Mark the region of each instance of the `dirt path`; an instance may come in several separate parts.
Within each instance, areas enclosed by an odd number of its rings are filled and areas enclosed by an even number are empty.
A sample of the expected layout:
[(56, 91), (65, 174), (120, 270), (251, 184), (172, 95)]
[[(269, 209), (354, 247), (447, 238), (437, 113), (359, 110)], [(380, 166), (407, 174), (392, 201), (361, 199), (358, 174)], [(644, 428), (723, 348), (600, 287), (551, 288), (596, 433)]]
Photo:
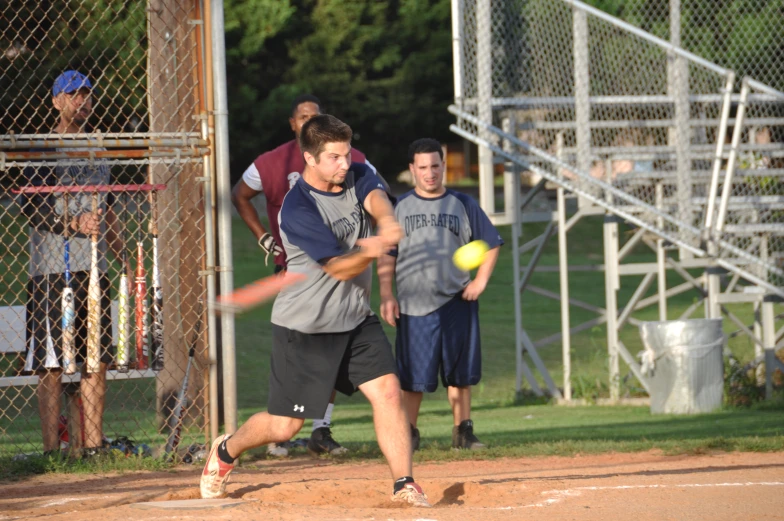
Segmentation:
[(244, 500), (242, 505), (230, 509), (190, 510), (139, 509), (131, 504), (139, 502), (198, 498), (198, 468), (185, 467), (169, 472), (90, 476), (78, 475), (49, 475), (18, 482), (0, 484), (0, 521), (36, 517), (51, 519), (98, 521), (234, 519), (243, 521), (344, 520), (410, 521), (539, 520), (629, 520), (633, 521), (694, 520), (784, 520), (784, 453), (734, 453), (699, 456), (664, 456), (653, 452), (638, 454), (622, 454), (419, 464), (414, 473), (436, 507), (429, 510), (394, 507), (388, 500), (391, 484), (386, 467), (377, 463), (335, 464), (327, 460), (294, 459), (282, 462), (261, 462), (252, 469), (238, 468), (229, 486), (230, 497)]

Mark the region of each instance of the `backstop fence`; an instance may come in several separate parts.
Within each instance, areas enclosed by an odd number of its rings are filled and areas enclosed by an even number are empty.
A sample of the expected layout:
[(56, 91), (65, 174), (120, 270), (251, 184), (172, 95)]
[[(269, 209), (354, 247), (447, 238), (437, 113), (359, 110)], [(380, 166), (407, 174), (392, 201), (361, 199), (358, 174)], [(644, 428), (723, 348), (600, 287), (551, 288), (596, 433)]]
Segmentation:
[[(0, 456), (109, 444), (126, 452), (147, 453), (162, 449), (178, 419), (173, 414), (188, 364), (190, 346), (195, 347), (186, 395), (180, 447), (205, 442), (217, 428), (217, 389), (214, 321), (208, 303), (213, 296), (214, 250), (210, 126), (211, 87), (209, 21), (203, 0), (56, 0), (49, 2), (9, 1), (0, 8), (0, 100), (0, 180), (0, 433)], [(100, 228), (93, 234), (84, 218), (97, 214)], [(90, 283), (92, 266), (97, 267), (97, 286)]]

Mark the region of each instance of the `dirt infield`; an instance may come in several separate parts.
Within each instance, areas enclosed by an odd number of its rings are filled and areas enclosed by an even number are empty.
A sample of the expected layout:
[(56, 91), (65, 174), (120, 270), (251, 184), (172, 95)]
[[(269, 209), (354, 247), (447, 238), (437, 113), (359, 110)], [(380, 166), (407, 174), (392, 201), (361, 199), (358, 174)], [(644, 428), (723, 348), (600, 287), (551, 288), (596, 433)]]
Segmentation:
[(378, 463), (356, 463), (336, 464), (327, 460), (294, 459), (281, 462), (259, 462), (254, 469), (239, 468), (233, 475), (229, 488), (230, 497), (244, 500), (241, 505), (225, 509), (193, 510), (141, 509), (132, 504), (142, 502), (197, 498), (199, 469), (188, 467), (166, 472), (92, 476), (78, 475), (49, 475), (11, 483), (0, 483), (0, 521), (36, 517), (88, 521), (189, 519), (229, 519), (246, 521), (341, 520), (415, 521), (532, 520), (630, 520), (634, 521), (689, 520), (784, 520), (784, 453), (726, 453), (697, 456), (667, 456), (651, 452), (639, 454), (620, 454), (419, 464), (414, 472), (436, 508), (430, 509), (399, 508), (387, 501), (391, 486), (386, 467)]

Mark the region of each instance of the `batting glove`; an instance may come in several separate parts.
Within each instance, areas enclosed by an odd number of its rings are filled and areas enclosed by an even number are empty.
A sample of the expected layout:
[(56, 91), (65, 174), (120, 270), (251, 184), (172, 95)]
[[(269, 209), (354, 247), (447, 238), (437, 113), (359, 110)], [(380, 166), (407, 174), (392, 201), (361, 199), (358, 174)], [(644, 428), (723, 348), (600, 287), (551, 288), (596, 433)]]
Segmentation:
[(265, 233), (258, 241), (258, 245), (266, 252), (265, 259), (265, 265), (267, 265), (269, 255), (272, 254), (276, 256), (283, 253), (283, 248), (277, 244), (273, 236), (269, 233)]

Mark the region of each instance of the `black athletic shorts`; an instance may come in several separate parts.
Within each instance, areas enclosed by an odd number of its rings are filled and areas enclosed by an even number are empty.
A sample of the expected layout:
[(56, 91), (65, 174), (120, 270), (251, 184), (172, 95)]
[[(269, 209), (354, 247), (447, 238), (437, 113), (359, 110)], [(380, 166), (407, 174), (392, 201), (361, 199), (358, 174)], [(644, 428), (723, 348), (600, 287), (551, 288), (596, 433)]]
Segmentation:
[(341, 333), (306, 334), (273, 324), (270, 387), (268, 403), (268, 413), (280, 416), (315, 419), (322, 418), (326, 411), (333, 388), (347, 395), (353, 394), (360, 385), (388, 374), (397, 374), (391, 346), (376, 315), (370, 315), (352, 331)]
[[(64, 274), (52, 274), (32, 277), (27, 284), (28, 300), (26, 308), (26, 334), (27, 354), (25, 362), (25, 371), (34, 371), (62, 368), (62, 315), (61, 302), (65, 279)], [(89, 271), (72, 272), (71, 286), (74, 292), (75, 318), (74, 322), (76, 357), (77, 363), (83, 362), (86, 357)], [(100, 278), (101, 298), (101, 361), (108, 364), (112, 362), (112, 329), (110, 287), (110, 281), (104, 273)]]

